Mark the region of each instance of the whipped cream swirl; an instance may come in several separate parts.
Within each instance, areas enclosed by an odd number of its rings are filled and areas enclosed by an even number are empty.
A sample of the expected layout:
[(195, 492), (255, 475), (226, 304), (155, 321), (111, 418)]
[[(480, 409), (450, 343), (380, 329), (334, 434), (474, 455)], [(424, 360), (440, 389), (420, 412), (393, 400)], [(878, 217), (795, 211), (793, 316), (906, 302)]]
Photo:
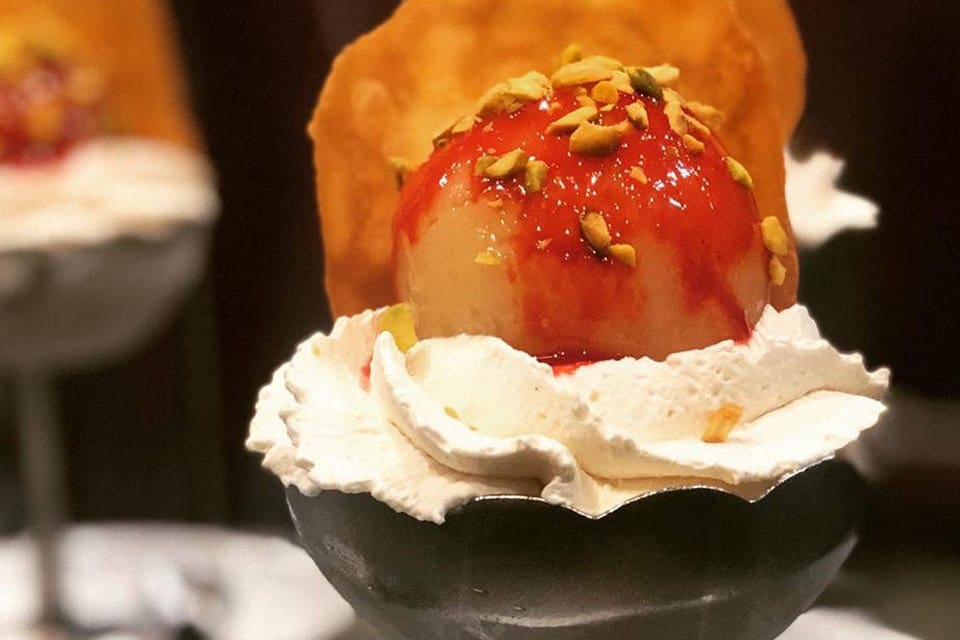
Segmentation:
[(0, 252), (88, 245), (123, 237), (153, 238), (162, 237), (177, 225), (188, 223), (209, 223), (219, 207), (212, 173), (204, 158), (196, 151), (159, 141), (141, 138), (100, 138), (85, 143), (70, 151), (64, 158), (37, 166), (0, 166)]
[[(889, 371), (867, 372), (861, 356), (841, 354), (822, 338), (804, 307), (796, 306), (781, 313), (767, 307), (749, 342), (724, 341), (706, 348), (673, 354), (664, 361), (628, 358), (593, 363), (559, 376), (547, 365), (493, 337), (468, 335), (422, 340), (404, 355), (390, 334), (377, 331), (379, 310), (339, 319), (329, 335), (318, 334), (303, 343), (260, 394), (247, 446), (265, 454), (264, 465), (308, 496), (324, 490), (367, 493), (414, 518), (441, 523), (449, 511), (480, 495), (529, 494), (597, 517), (632, 498), (668, 488), (710, 486), (754, 500), (787, 475), (835, 453), (876, 422), (884, 407), (879, 400), (888, 385)], [(701, 441), (709, 413), (726, 402), (742, 406), (745, 414), (724, 443), (712, 444)]]

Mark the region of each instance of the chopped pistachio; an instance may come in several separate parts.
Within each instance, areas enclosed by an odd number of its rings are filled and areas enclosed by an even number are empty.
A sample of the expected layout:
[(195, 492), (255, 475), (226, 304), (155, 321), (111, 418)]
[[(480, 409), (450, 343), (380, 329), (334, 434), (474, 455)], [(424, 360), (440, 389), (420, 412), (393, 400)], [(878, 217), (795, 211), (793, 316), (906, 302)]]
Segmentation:
[(320, 344), (317, 342), (313, 342), (311, 345), (311, 351), (315, 357), (322, 357), (322, 350)]
[(615, 60), (599, 56), (591, 56), (562, 66), (556, 71), (551, 78), (552, 85), (557, 88), (592, 83), (611, 79), (614, 71), (622, 68), (622, 64)]
[(632, 88), (639, 94), (644, 95), (659, 100), (663, 98), (663, 90), (650, 73), (639, 67), (627, 67), (626, 69)]
[(629, 176), (633, 179), (642, 184), (648, 184), (649, 179), (645, 172), (643, 168), (639, 166), (635, 166), (630, 170)]
[(679, 69), (669, 64), (663, 64), (653, 67), (644, 67), (643, 70), (647, 72), (654, 80), (658, 85), (665, 86), (669, 86), (679, 78), (680, 74)]
[[(491, 163), (485, 166), (482, 174), (487, 177), (497, 179), (503, 179), (511, 177), (523, 170), (527, 163), (528, 158), (528, 154), (519, 147), (513, 150), (503, 154), (497, 158)], [(482, 156), (477, 165), (479, 170), (481, 162), (489, 156)]]
[(694, 116), (713, 130), (717, 130), (721, 127), (724, 117), (722, 112), (712, 106), (697, 102), (687, 102), (685, 106)]
[(728, 156), (724, 159), (730, 174), (734, 181), (747, 188), (753, 189), (753, 183), (752, 178), (747, 170), (742, 164), (732, 157)]
[(497, 157), (493, 155), (482, 155), (476, 161), (474, 173), (479, 176), (481, 175), (485, 175), (486, 171), (493, 163), (497, 161)]
[(668, 89), (664, 91), (664, 102), (665, 100), (664, 112), (668, 119), (671, 130), (679, 136), (684, 136), (688, 131), (688, 124), (686, 115), (683, 110), (683, 102), (679, 95)]
[(502, 263), (503, 259), (503, 255), (498, 251), (488, 247), (487, 249), (478, 253), (474, 259), (474, 263), (486, 266), (496, 266)]
[(572, 152), (584, 155), (597, 156), (610, 155), (618, 149), (623, 131), (619, 126), (605, 126), (595, 125), (585, 120), (577, 128), (570, 137), (569, 147)]
[(410, 161), (404, 158), (392, 156), (386, 159), (394, 171), (396, 183), (398, 189), (402, 188), (408, 177), (415, 167)]
[(699, 155), (703, 153), (705, 149), (705, 144), (695, 137), (687, 133), (682, 136), (682, 140), (684, 147), (694, 155)]
[(632, 245), (623, 243), (618, 243), (616, 244), (612, 244), (609, 248), (609, 253), (613, 258), (626, 265), (632, 268), (636, 268), (636, 250)]
[(786, 268), (776, 256), (775, 256), (770, 259), (768, 267), (768, 274), (772, 283), (777, 286), (783, 285), (786, 275)]
[(635, 94), (635, 91), (631, 83), (629, 75), (624, 71), (618, 70), (613, 72), (610, 82), (612, 83), (619, 92), (627, 94)]
[(549, 80), (544, 75), (537, 72), (531, 72), (518, 78), (512, 78), (505, 82), (499, 83), (488, 90), (479, 101), (478, 110), (478, 115), (482, 117), (500, 113), (512, 113), (521, 108), (526, 101), (542, 99), (549, 94), (550, 88)]
[(768, 216), (763, 219), (760, 224), (764, 244), (769, 251), (775, 255), (780, 256), (788, 255), (789, 249), (789, 241), (779, 219), (774, 216)]
[(524, 75), (517, 78), (512, 78), (508, 80), (508, 85), (510, 93), (515, 96), (524, 100), (540, 100), (549, 94), (551, 89), (550, 80), (543, 74), (535, 71), (531, 71)]
[(712, 133), (710, 129), (698, 119), (688, 114), (685, 114), (685, 118), (689, 129), (691, 129), (698, 135), (701, 140), (704, 140), (710, 137)]
[(596, 103), (593, 98), (588, 95), (584, 94), (585, 95), (577, 95), (576, 100), (577, 104), (581, 107), (596, 107)]
[(560, 63), (560, 67), (571, 63), (580, 61), (583, 57), (582, 53), (582, 49), (580, 45), (575, 43), (571, 43), (565, 48), (561, 54)]
[(600, 213), (593, 212), (589, 212), (579, 217), (582, 236), (596, 252), (606, 255), (610, 249), (612, 238), (605, 220)]
[(647, 111), (643, 103), (639, 101), (626, 105), (626, 114), (629, 120), (640, 130), (645, 130), (649, 125), (649, 119)]
[(702, 441), (708, 443), (721, 443), (726, 441), (731, 431), (740, 421), (745, 410), (742, 406), (732, 403), (725, 403), (718, 409), (707, 416), (707, 427), (701, 437)]
[(459, 420), (459, 416), (456, 410), (452, 407), (448, 406), (444, 406), (444, 411), (446, 415), (454, 419)]
[(521, 100), (509, 93), (509, 85), (505, 82), (492, 86), (481, 98), (478, 105), (477, 112), (480, 117), (502, 113), (511, 113), (519, 109), (523, 104)]
[(610, 80), (605, 80), (595, 84), (590, 93), (591, 98), (597, 102), (607, 104), (613, 104), (617, 102), (619, 98), (619, 93), (615, 85)]
[(377, 321), (378, 330), (382, 332), (388, 332), (392, 334), (398, 348), (404, 353), (417, 343), (418, 339), (415, 328), (415, 316), (413, 306), (408, 303), (401, 303), (389, 307), (381, 313)]
[(472, 115), (468, 115), (460, 118), (451, 126), (450, 131), (453, 134), (457, 134), (466, 132), (472, 129), (477, 122), (478, 121), (476, 117)]
[(539, 192), (547, 175), (548, 167), (546, 163), (540, 160), (531, 160), (527, 162), (525, 169), (524, 182), (525, 189), (528, 193)]
[(573, 111), (550, 123), (546, 130), (547, 133), (566, 132), (572, 131), (578, 128), (581, 123), (595, 119), (598, 115), (598, 109), (594, 106), (584, 106)]

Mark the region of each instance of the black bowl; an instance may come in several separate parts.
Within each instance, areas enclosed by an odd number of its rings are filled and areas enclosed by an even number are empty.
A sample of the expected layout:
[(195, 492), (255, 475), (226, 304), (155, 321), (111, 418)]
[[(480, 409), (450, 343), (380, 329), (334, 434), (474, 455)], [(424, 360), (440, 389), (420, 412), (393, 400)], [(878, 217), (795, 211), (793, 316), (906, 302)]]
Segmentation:
[(810, 605), (832, 579), (856, 542), (855, 528), (861, 512), (863, 489), (854, 471), (843, 463), (830, 459), (793, 476), (754, 503), (709, 488), (675, 490), (635, 500), (596, 520), (530, 497), (494, 497), (474, 500), (450, 514), (444, 525), (421, 522), (395, 511), (366, 494), (349, 495), (334, 491), (307, 498), (292, 487), (286, 497), (303, 544), (325, 576), (362, 617), (379, 629), (387, 640), (584, 640), (764, 640), (773, 639)]

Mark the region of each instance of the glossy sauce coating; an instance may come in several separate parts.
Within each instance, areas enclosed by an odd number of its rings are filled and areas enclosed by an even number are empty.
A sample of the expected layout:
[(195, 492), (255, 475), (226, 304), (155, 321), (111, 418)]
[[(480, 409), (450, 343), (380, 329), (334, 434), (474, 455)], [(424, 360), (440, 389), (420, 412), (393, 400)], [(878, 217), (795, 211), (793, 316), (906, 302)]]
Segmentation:
[[(475, 164), (481, 155), (500, 155), (518, 147), (550, 167), (541, 191), (526, 194), (522, 175), (502, 180), (474, 176), (470, 196), (475, 200), (515, 203), (520, 215), (505, 214), (503, 236), (508, 239), (510, 276), (521, 292), (523, 321), (531, 331), (549, 332), (554, 349), (536, 355), (553, 364), (576, 363), (624, 355), (587, 350), (580, 339), (585, 322), (602, 322), (605, 318), (642, 319), (648, 287), (638, 286), (632, 267), (595, 252), (581, 236), (579, 217), (588, 212), (599, 212), (605, 220), (615, 243), (630, 243), (640, 255), (649, 246), (669, 247), (679, 271), (684, 309), (695, 311), (708, 304), (719, 310), (728, 326), (726, 337), (744, 341), (752, 328), (726, 277), (730, 269), (756, 248), (758, 211), (751, 191), (732, 180), (724, 160), (725, 152), (713, 134), (705, 139), (705, 150), (698, 155), (686, 149), (669, 124), (659, 100), (622, 94), (614, 109), (601, 114), (596, 124), (613, 125), (626, 121), (625, 106), (641, 98), (649, 116), (649, 126), (644, 132), (630, 126), (615, 154), (594, 158), (569, 151), (569, 134), (545, 133), (549, 123), (579, 107), (574, 90), (560, 90), (547, 100), (527, 103), (515, 113), (496, 115), (453, 137), (408, 179), (395, 220), (395, 243), (403, 235), (413, 245), (429, 220), (427, 212), (452, 175)], [(639, 166), (647, 178), (645, 183), (630, 175)], [(562, 300), (565, 314), (555, 314), (557, 297)], [(765, 268), (759, 258), (755, 268)]]

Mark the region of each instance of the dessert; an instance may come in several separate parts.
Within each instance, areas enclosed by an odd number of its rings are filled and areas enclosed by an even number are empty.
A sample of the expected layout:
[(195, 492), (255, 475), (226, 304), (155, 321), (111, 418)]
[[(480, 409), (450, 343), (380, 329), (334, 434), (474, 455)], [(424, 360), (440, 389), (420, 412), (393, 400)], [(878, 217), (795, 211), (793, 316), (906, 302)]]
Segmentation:
[(39, 247), (87, 245), (122, 236), (154, 236), (184, 222), (206, 223), (216, 208), (210, 173), (198, 148), (198, 138), (189, 114), (163, 7), (153, 0), (136, 0), (114, 7), (110, 2), (79, 3), (56, 0), (29, 2), (6, 0), (0, 3), (0, 216), (5, 232), (0, 237), (1, 251), (23, 251)]
[(805, 63), (787, 6), (779, 0), (625, 0), (517, 2), (406, 0), (389, 21), (345, 50), (334, 64), (312, 122), (328, 291), (337, 320), (331, 332), (307, 339), (260, 393), (247, 444), (287, 486), (287, 499), (303, 543), (325, 575), (359, 612), (391, 638), (772, 639), (817, 596), (852, 547), (857, 483), (830, 458), (878, 420), (889, 371), (868, 372), (861, 357), (833, 349), (796, 298), (798, 266), (784, 195), (783, 149), (802, 107)]
[(207, 230), (219, 206), (212, 176), (189, 112), (165, 8), (158, 0), (71, 2), (67, 0), (0, 0), (0, 315), (0, 361), (4, 366), (55, 367), (85, 366), (129, 350), (164, 322), (200, 273), (204, 260)]
[[(840, 354), (822, 338), (805, 309), (796, 304), (797, 265), (794, 240), (784, 202), (782, 147), (796, 117), (797, 90), (782, 78), (775, 88), (764, 65), (783, 64), (803, 72), (786, 47), (759, 49), (739, 15), (729, 2), (703, 2), (689, 15), (653, 2), (633, 6), (611, 1), (614, 17), (576, 32), (601, 50), (578, 45), (541, 50), (595, 15), (591, 6), (557, 1), (541, 8), (549, 29), (522, 35), (502, 25), (522, 24), (524, 10), (509, 2), (483, 3), (490, 22), (470, 23), (469, 38), (449, 36), (475, 17), (465, 2), (440, 15), (426, 2), (408, 2), (385, 26), (341, 54), (322, 94), (311, 129), (314, 139), (331, 302), (340, 317), (331, 333), (308, 339), (262, 393), (247, 446), (266, 454), (264, 464), (308, 496), (327, 489), (370, 493), (400, 512), (435, 523), (472, 498), (494, 494), (532, 495), (597, 517), (636, 497), (669, 488), (707, 485), (754, 500), (791, 474), (831, 455), (877, 421), (889, 373), (867, 371), (860, 356)], [(416, 43), (404, 35), (428, 17), (441, 23)], [(479, 78), (506, 68), (516, 70), (465, 98)], [(612, 55), (640, 51), (648, 66), (633, 65)], [(516, 69), (520, 59), (553, 61), (538, 70)], [(432, 143), (409, 138), (431, 121)], [(430, 53), (445, 44), (447, 56), (434, 60)], [(511, 53), (478, 56), (477, 49)]]

